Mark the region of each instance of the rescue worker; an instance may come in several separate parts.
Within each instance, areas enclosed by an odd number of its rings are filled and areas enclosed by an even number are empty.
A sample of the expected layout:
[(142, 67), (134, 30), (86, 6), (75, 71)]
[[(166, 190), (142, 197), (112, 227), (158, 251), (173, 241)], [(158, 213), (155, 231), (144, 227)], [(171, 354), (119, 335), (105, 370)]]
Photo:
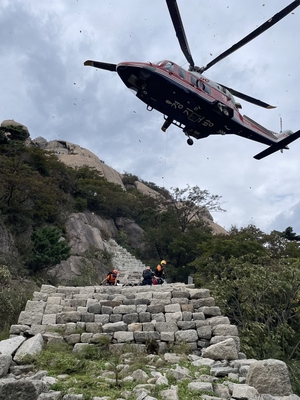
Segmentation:
[(102, 285), (105, 281), (107, 285), (117, 285), (118, 281), (118, 270), (114, 269), (113, 271), (108, 273), (106, 277), (101, 283)]
[(152, 281), (154, 273), (153, 272), (148, 265), (145, 270), (144, 270), (142, 275), (143, 277), (143, 282), (142, 280), (141, 285), (152, 285)]
[(162, 260), (157, 266), (154, 272), (154, 279), (156, 280), (156, 284), (161, 284), (164, 282), (165, 276), (164, 267), (167, 263), (166, 260)]

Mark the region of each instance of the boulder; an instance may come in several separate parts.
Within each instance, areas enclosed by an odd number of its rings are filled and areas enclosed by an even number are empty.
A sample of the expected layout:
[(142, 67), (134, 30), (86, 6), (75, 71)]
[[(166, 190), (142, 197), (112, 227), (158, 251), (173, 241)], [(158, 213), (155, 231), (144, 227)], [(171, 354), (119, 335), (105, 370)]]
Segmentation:
[(97, 269), (99, 273), (99, 281), (101, 277), (106, 275), (107, 270), (103, 266), (101, 261), (91, 255), (86, 256), (86, 253), (92, 248), (94, 252), (107, 250), (108, 245), (104, 238), (109, 239), (108, 238), (117, 236), (118, 231), (113, 221), (108, 219), (103, 218), (90, 212), (86, 211), (81, 213), (72, 213), (68, 218), (66, 225), (67, 237), (70, 239), (68, 243), (71, 248), (71, 255), (67, 260), (63, 261), (58, 265), (52, 268), (49, 272), (49, 274), (64, 282), (72, 282), (72, 280), (80, 276), (83, 268), (89, 267)]
[(0, 382), (0, 400), (6, 400), (10, 399), (21, 400), (37, 400), (40, 394), (46, 389), (46, 385), (41, 381), (31, 381), (21, 380), (17, 381), (7, 379), (9, 380), (4, 380)]
[(8, 373), (12, 359), (11, 355), (8, 355), (0, 354), (0, 378), (4, 376)]
[(178, 393), (178, 387), (176, 386), (172, 386), (171, 389), (167, 389), (160, 392), (160, 394), (163, 400), (179, 400)]
[(242, 400), (247, 399), (254, 399), (259, 397), (259, 393), (258, 392), (255, 388), (245, 384), (237, 384), (233, 385), (233, 391), (232, 396), (234, 399), (238, 399)]
[(105, 248), (101, 233), (101, 230), (105, 230), (108, 231), (108, 227), (104, 220), (100, 217), (89, 212), (83, 213), (74, 213), (69, 216), (66, 225), (67, 235), (70, 239), (68, 244), (72, 247), (72, 254), (82, 254), (86, 251), (92, 246), (98, 250), (103, 250)]
[(209, 347), (202, 349), (202, 357), (206, 358), (210, 358), (214, 360), (234, 360), (238, 359), (238, 353), (235, 342), (232, 338), (230, 338), (215, 344), (209, 346)]
[(25, 337), (21, 336), (16, 336), (11, 338), (3, 340), (0, 343), (0, 354), (7, 355), (13, 355), (22, 343), (26, 340)]
[(265, 360), (261, 360), (253, 362), (250, 366), (246, 379), (246, 384), (255, 387), (260, 394), (269, 394), (275, 396), (289, 396), (292, 392), (288, 369), (286, 365), (283, 361), (272, 359)]
[(33, 356), (40, 353), (42, 351), (43, 345), (43, 338), (41, 334), (38, 334), (33, 337), (28, 339), (20, 346), (15, 355), (13, 359), (15, 362), (20, 363), (27, 357), (25, 356)]
[(141, 249), (141, 250), (145, 248), (145, 244), (143, 241), (144, 234), (144, 230), (132, 220), (127, 218), (121, 217), (119, 217), (115, 219), (116, 226), (118, 230), (122, 230), (126, 233), (128, 242), (130, 246), (134, 249)]

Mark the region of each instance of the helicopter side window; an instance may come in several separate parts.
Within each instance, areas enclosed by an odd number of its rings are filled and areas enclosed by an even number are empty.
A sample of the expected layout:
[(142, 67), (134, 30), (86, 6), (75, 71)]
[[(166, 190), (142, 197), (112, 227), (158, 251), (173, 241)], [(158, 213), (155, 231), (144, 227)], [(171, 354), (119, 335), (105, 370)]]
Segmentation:
[(168, 61), (164, 66), (164, 69), (168, 70), (169, 72), (173, 72), (174, 70), (174, 64)]
[(194, 75), (190, 75), (190, 81), (193, 86), (198, 87), (198, 80)]
[(202, 81), (201, 83), (201, 87), (206, 93), (211, 94), (211, 88), (207, 85), (205, 85)]
[(186, 77), (186, 71), (181, 68), (178, 68), (178, 73), (181, 78), (185, 79)]

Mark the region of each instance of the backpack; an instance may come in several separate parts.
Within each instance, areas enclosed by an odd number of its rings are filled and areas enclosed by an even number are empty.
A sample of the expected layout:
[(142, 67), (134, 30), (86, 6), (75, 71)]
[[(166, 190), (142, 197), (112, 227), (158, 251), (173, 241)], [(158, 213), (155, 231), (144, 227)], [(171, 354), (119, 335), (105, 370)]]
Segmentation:
[(147, 280), (152, 279), (152, 271), (147, 269), (143, 271), (143, 278)]
[(112, 283), (114, 283), (116, 279), (116, 274), (115, 274), (112, 272), (110, 272), (107, 276), (107, 282)]

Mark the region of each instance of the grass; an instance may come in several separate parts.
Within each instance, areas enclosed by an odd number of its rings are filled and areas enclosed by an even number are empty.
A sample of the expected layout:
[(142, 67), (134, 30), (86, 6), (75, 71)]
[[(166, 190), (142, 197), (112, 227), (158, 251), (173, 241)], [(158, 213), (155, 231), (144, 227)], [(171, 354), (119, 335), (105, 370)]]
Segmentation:
[(2, 327), (0, 331), (0, 341), (10, 338), (9, 337), (10, 326), (6, 324), (3, 326)]
[[(51, 389), (60, 391), (64, 394), (71, 392), (77, 394), (84, 394), (84, 400), (88, 400), (95, 396), (105, 396), (109, 391), (109, 395), (112, 400), (120, 398), (120, 391), (125, 390), (132, 390), (136, 383), (128, 382), (123, 383), (121, 378), (125, 377), (121, 367), (124, 357), (127, 365), (129, 359), (129, 365), (126, 369), (126, 375), (137, 369), (142, 369), (149, 373), (149, 368), (144, 358), (148, 356), (144, 353), (128, 353), (130, 346), (124, 348), (123, 352), (116, 351), (110, 352), (104, 342), (99, 345), (88, 346), (79, 354), (72, 353), (73, 347), (63, 343), (48, 345), (45, 350), (34, 358), (26, 361), (33, 362), (37, 370), (42, 369), (46, 369), (50, 375), (58, 379)], [(112, 378), (105, 380), (101, 375), (105, 372), (111, 372)]]
[[(124, 391), (132, 392), (138, 382), (125, 382), (121, 380), (126, 376), (130, 376), (133, 371), (141, 369), (151, 378), (150, 372), (153, 370), (166, 374), (168, 370), (175, 366), (165, 361), (158, 355), (151, 355), (141, 352), (133, 351), (129, 344), (124, 346), (122, 350), (109, 351), (107, 344), (103, 342), (98, 345), (88, 346), (79, 354), (74, 354), (72, 351), (73, 347), (65, 343), (47, 345), (43, 352), (28, 361), (32, 362), (35, 366), (36, 370), (46, 369), (50, 376), (57, 377), (57, 382), (50, 388), (53, 390), (61, 391), (63, 395), (68, 393), (83, 394), (85, 400), (89, 400), (96, 396), (100, 397), (109, 395), (111, 400), (115, 400), (121, 397)], [(159, 392), (170, 387), (171, 384), (178, 385), (179, 397), (188, 400), (192, 400), (201, 399), (201, 394), (189, 391), (187, 386), (191, 379), (180, 382), (169, 376), (169, 386), (162, 385), (157, 387), (149, 394), (160, 400)], [(189, 364), (185, 353), (180, 355), (184, 358), (179, 364), (189, 368), (193, 377), (197, 368)], [(206, 366), (202, 373), (207, 372)]]

